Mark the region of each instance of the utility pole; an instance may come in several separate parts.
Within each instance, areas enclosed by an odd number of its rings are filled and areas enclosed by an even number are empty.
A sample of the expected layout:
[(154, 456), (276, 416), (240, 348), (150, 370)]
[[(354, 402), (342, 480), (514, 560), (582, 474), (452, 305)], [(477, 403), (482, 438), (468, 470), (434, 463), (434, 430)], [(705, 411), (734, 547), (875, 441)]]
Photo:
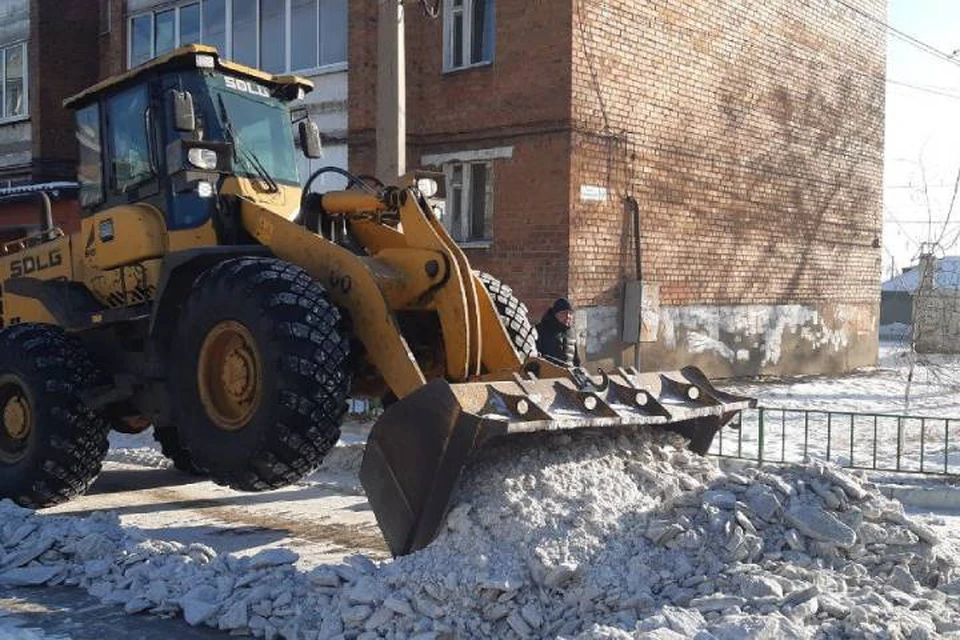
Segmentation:
[(406, 173), (406, 95), (404, 9), (402, 0), (378, 0), (379, 7), (378, 24), (377, 106), (376, 143), (376, 164), (377, 176), (387, 184), (395, 184), (400, 176)]

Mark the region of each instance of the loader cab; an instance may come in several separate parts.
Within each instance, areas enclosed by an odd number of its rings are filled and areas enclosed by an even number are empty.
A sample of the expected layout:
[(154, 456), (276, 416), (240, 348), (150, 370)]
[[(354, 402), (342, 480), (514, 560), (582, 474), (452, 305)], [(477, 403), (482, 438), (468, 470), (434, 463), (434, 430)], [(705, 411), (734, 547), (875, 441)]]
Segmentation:
[[(147, 203), (164, 213), (167, 230), (193, 229), (208, 223), (223, 202), (219, 197), (225, 190), (267, 197), (285, 188), (299, 188), (294, 128), (288, 103), (302, 97), (313, 87), (309, 81), (292, 76), (274, 76), (220, 59), (212, 47), (187, 46), (99, 84), (64, 102), (75, 111), (77, 141), (79, 146), (78, 175), (81, 205), (87, 214), (138, 203)], [(319, 136), (307, 120), (299, 122), (299, 141), (307, 154), (319, 154)]]

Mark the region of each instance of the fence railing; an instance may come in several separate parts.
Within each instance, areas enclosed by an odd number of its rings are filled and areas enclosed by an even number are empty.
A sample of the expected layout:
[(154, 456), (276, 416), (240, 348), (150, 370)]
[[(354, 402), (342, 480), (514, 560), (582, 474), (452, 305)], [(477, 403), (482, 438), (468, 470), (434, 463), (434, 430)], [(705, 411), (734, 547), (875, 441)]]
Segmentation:
[(815, 459), (833, 462), (844, 467), (879, 471), (947, 475), (960, 474), (960, 418), (949, 418), (887, 414), (761, 407), (740, 413), (732, 426), (724, 428), (714, 440), (710, 453), (722, 457), (755, 461), (760, 464), (798, 462)]

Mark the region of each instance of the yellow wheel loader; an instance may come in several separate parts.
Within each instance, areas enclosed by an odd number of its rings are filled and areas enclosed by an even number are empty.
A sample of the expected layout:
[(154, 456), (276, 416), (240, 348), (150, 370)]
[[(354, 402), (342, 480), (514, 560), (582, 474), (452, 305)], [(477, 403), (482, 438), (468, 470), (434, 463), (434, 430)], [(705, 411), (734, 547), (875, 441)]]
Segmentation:
[[(412, 175), (401, 186), (385, 185), (332, 167), (318, 170), (301, 189), (296, 153), (319, 157), (320, 138), (316, 126), (288, 105), (313, 88), (309, 81), (293, 76), (275, 76), (222, 60), (213, 48), (189, 45), (108, 80), (64, 101), (75, 112), (82, 219), (79, 233), (67, 236), (45, 214), (39, 232), (0, 248), (2, 323), (0, 343), (0, 495), (35, 508), (51, 505), (83, 492), (99, 472), (110, 428), (133, 433), (150, 426), (175, 465), (241, 491), (261, 491), (288, 485), (314, 470), (338, 439), (348, 397), (395, 398), (369, 433), (360, 476), (389, 547), (396, 556), (423, 547), (437, 534), (459, 477), (473, 451), (491, 439), (532, 431), (651, 425), (686, 435), (692, 449), (704, 454), (717, 430), (754, 401), (719, 392), (697, 369), (643, 374), (629, 368), (593, 376), (539, 359), (526, 309), (502, 282), (473, 270), (427, 201), (438, 184)], [(347, 189), (317, 195), (310, 186), (327, 171), (346, 176)]]

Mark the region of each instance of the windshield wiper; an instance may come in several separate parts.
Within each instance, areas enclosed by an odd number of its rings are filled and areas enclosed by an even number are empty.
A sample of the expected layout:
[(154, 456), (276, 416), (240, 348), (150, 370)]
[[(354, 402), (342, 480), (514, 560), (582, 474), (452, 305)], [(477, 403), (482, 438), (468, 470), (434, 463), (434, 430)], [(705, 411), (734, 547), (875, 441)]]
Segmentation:
[(231, 122), (221, 93), (217, 95), (223, 123), (228, 135), (233, 142), (235, 152), (241, 153), (249, 165), (251, 165), (258, 176), (267, 186), (268, 193), (277, 193), (280, 189), (278, 184), (270, 175), (260, 160), (252, 150), (246, 147), (245, 143), (241, 143), (240, 139)]

